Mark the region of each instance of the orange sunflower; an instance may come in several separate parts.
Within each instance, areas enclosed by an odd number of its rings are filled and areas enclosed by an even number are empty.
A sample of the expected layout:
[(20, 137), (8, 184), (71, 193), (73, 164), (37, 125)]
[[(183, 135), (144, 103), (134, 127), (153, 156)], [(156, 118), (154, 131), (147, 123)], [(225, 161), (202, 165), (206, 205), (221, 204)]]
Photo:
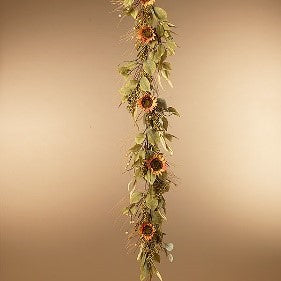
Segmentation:
[(156, 231), (155, 227), (150, 223), (143, 223), (140, 228), (140, 233), (142, 238), (143, 238), (147, 241), (153, 240), (152, 239)]
[(141, 0), (141, 3), (145, 6), (153, 5), (155, 2), (155, 0)]
[(160, 175), (167, 170), (167, 163), (165, 159), (162, 154), (156, 154), (151, 158), (146, 161), (148, 169), (150, 169), (152, 173), (156, 175)]
[(152, 112), (155, 108), (157, 105), (157, 99), (151, 95), (151, 94), (147, 92), (138, 100), (138, 104), (141, 109), (142, 109), (147, 113)]
[(148, 43), (154, 40), (155, 38), (155, 34), (153, 28), (149, 26), (144, 26), (140, 28), (137, 33), (137, 38), (143, 43)]

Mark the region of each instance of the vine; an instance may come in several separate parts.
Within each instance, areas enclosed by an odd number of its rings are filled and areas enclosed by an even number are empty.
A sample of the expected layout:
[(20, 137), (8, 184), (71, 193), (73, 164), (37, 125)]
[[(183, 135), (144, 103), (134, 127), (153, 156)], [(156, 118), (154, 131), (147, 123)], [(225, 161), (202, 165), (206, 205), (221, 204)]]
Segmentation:
[(140, 280), (150, 280), (155, 276), (162, 280), (156, 264), (160, 262), (160, 255), (162, 251), (172, 263), (173, 259), (172, 252), (174, 245), (164, 241), (165, 234), (162, 229), (163, 223), (166, 219), (166, 202), (164, 194), (170, 190), (170, 186), (174, 183), (165, 154), (174, 154), (169, 143), (176, 137), (168, 132), (169, 124), (168, 118), (172, 115), (180, 116), (176, 109), (168, 106), (165, 100), (159, 96), (161, 87), (163, 90), (162, 79), (166, 80), (169, 85), (173, 86), (170, 80), (171, 64), (167, 61), (168, 57), (174, 55), (177, 45), (173, 38), (173, 24), (169, 22), (166, 11), (159, 7), (155, 6), (155, 0), (112, 0), (120, 17), (131, 16), (135, 21), (133, 35), (137, 54), (135, 59), (125, 62), (119, 66), (118, 71), (126, 80), (120, 91), (121, 97), (121, 104), (126, 104), (128, 110), (131, 114), (138, 130), (134, 145), (129, 150), (128, 155), (129, 159), (126, 169), (133, 172), (133, 177), (128, 186), (130, 194), (130, 205), (124, 209), (124, 214), (130, 217), (130, 222), (133, 226), (130, 235), (128, 232), (128, 239), (134, 241), (134, 245), (139, 249), (137, 259), (140, 263)]

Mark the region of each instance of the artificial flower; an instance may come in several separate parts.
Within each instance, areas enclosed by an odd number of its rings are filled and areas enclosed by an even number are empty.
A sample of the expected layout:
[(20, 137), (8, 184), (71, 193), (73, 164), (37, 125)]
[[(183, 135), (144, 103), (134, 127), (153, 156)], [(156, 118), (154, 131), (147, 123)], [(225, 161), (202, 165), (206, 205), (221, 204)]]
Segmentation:
[(151, 94), (147, 92), (138, 100), (138, 104), (141, 109), (142, 109), (147, 113), (152, 112), (155, 108), (157, 105), (157, 99), (151, 95)]
[(155, 232), (156, 231), (154, 226), (150, 223), (146, 223), (148, 222), (144, 223), (143, 223), (140, 228), (140, 233), (142, 238), (143, 238), (147, 241), (148, 241), (152, 240), (153, 236), (154, 236)]
[(140, 28), (137, 33), (137, 38), (143, 43), (148, 43), (154, 40), (155, 38), (155, 34), (153, 28), (149, 26), (144, 26)]
[(167, 170), (167, 164), (165, 159), (162, 154), (157, 154), (147, 160), (147, 165), (148, 169), (150, 169), (152, 173), (156, 175), (160, 175)]

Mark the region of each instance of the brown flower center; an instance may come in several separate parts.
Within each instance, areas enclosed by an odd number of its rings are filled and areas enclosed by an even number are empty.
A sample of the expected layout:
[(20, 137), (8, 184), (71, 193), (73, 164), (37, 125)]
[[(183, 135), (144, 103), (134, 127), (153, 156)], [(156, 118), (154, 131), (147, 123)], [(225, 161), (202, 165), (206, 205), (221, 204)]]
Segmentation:
[(157, 158), (156, 158), (152, 160), (150, 164), (151, 168), (155, 171), (158, 171), (162, 169), (163, 168), (163, 164), (162, 161)]
[(147, 236), (151, 235), (153, 232), (153, 228), (149, 225), (145, 225), (143, 228), (143, 234)]
[(147, 38), (148, 39), (152, 37), (153, 35), (153, 30), (149, 27), (147, 27), (143, 29), (142, 32), (143, 37)]
[(143, 107), (144, 108), (149, 108), (153, 105), (153, 101), (151, 97), (147, 96), (143, 98), (142, 99), (141, 103)]
[(145, 4), (151, 0), (141, 0), (142, 4)]

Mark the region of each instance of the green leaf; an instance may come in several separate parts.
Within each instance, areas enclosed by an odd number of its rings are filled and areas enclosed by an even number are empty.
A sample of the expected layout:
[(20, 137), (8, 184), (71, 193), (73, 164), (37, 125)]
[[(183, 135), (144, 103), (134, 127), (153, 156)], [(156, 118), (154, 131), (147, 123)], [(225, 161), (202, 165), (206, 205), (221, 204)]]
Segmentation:
[(174, 139), (172, 138), (177, 138), (177, 137), (171, 134), (165, 133), (165, 135), (164, 135), (166, 139), (170, 141), (170, 142)]
[(131, 147), (129, 151), (136, 153), (137, 152), (141, 149), (142, 146), (139, 144), (135, 144), (132, 148)]
[(137, 135), (135, 139), (136, 144), (142, 144), (144, 142), (145, 138), (145, 134), (141, 133)]
[(172, 36), (170, 31), (169, 30), (165, 30), (164, 37), (169, 40), (171, 40)]
[(163, 219), (166, 221), (167, 221), (167, 218), (164, 213), (162, 213), (159, 209), (158, 212), (159, 214), (162, 218)]
[(127, 88), (125, 84), (120, 90), (121, 91), (119, 91), (121, 95), (122, 95), (124, 99), (130, 94), (132, 93), (132, 89), (131, 91), (128, 87)]
[(159, 26), (158, 24), (156, 28), (156, 32), (158, 36), (159, 37), (163, 37), (165, 33), (164, 27), (163, 26), (159, 24)]
[(146, 60), (148, 61), (144, 62), (143, 67), (145, 72), (150, 75), (153, 75), (156, 70), (156, 66), (155, 62), (151, 60)]
[(149, 143), (153, 144), (151, 145), (155, 145), (157, 146), (160, 141), (160, 139), (159, 135), (157, 131), (150, 129), (152, 130), (148, 130), (147, 135), (148, 135), (148, 139)]
[(141, 199), (143, 195), (141, 192), (138, 192), (136, 191), (131, 194), (130, 202), (131, 204), (135, 204), (139, 202)]
[(174, 259), (172, 254), (169, 253), (168, 256), (169, 261), (172, 263)]
[(145, 150), (141, 149), (143, 150), (140, 150), (138, 154), (139, 156), (139, 158), (144, 159), (145, 159), (145, 154), (146, 154)]
[(145, 178), (151, 185), (155, 182), (156, 178), (156, 174), (155, 176), (152, 172), (151, 174), (151, 170), (148, 170), (145, 176)]
[(149, 47), (150, 45), (151, 49), (155, 49), (154, 48), (158, 43), (158, 41), (154, 40), (149, 42)]
[(137, 63), (135, 62), (137, 61), (127, 61), (123, 63), (123, 67), (125, 67), (132, 70), (133, 69), (135, 68)]
[[(141, 281), (145, 280), (148, 276), (149, 274), (149, 270), (146, 264), (144, 264), (141, 268), (141, 272), (140, 279)], [(142, 258), (142, 260), (145, 259), (145, 255), (146, 257), (145, 253)]]
[(146, 276), (144, 272), (141, 272), (140, 277), (140, 281), (144, 281), (146, 278)]
[(173, 85), (169, 78), (170, 74), (169, 70), (162, 69), (161, 72), (162, 75), (171, 87), (173, 88)]
[(168, 62), (164, 62), (162, 65), (162, 67), (166, 70), (172, 70), (171, 64)]
[(121, 97), (121, 103), (124, 103), (128, 98), (129, 93), (125, 92), (121, 89), (120, 91)]
[(177, 26), (169, 22), (167, 23), (169, 27), (175, 27)]
[(147, 256), (146, 252), (143, 253), (140, 263), (141, 261), (141, 271), (143, 272), (147, 272), (147, 273), (149, 272), (147, 266), (147, 262), (146, 264), (147, 258), (146, 260)]
[[(134, 191), (136, 187), (136, 179), (132, 179), (128, 184), (128, 191), (130, 191), (130, 197), (131, 195)], [(132, 189), (131, 187), (132, 184)]]
[(167, 111), (168, 109), (168, 113), (169, 112), (177, 116), (181, 116), (180, 115), (176, 109), (172, 107), (168, 107)]
[(135, 204), (131, 204), (130, 206), (123, 210), (123, 215), (128, 215), (130, 213), (131, 215), (135, 215), (137, 213), (137, 209), (138, 210), (136, 205)]
[(158, 81), (159, 84), (162, 89), (164, 89), (162, 83), (160, 74), (158, 73), (157, 77)]
[(146, 198), (146, 205), (149, 209), (154, 210), (157, 208), (158, 204), (158, 200), (154, 195), (150, 194), (148, 194)]
[(130, 80), (126, 83), (126, 87), (127, 87), (132, 90), (133, 90), (137, 87), (138, 83), (138, 81), (133, 79), (134, 80)]
[(140, 248), (137, 258), (138, 262), (140, 260), (143, 252), (143, 245), (141, 245)]
[(167, 105), (166, 100), (162, 98), (158, 98), (157, 100), (157, 104), (158, 108), (163, 109), (167, 109)]
[(135, 171), (135, 177), (138, 178), (142, 178), (143, 174), (142, 172), (142, 168), (140, 167), (138, 168), (136, 168)]
[(154, 52), (152, 51), (148, 53), (148, 60), (150, 60), (154, 61)]
[(132, 93), (135, 89), (137, 86), (138, 82), (135, 80), (130, 80), (126, 82), (120, 90), (120, 92), (123, 96), (123, 99), (126, 99), (128, 95)]
[(167, 70), (163, 69), (161, 72), (162, 76), (166, 79), (168, 79), (170, 75), (170, 74), (169, 70)]
[(156, 13), (152, 13), (152, 18), (150, 20), (150, 25), (154, 27), (157, 26), (157, 25), (159, 21), (159, 20), (155, 14)]
[(163, 25), (164, 29), (168, 31), (171, 30), (171, 27), (168, 23), (164, 22)]
[(167, 50), (165, 47), (165, 50), (161, 58), (160, 63), (163, 64), (165, 60), (166, 60), (168, 56)]
[(162, 119), (163, 124), (163, 128), (167, 131), (168, 127), (168, 123), (169, 124), (167, 119), (168, 118), (164, 117)]
[(161, 224), (163, 220), (160, 214), (158, 213), (160, 212), (155, 211), (157, 212), (152, 212), (152, 223), (157, 224)]
[(143, 76), (140, 81), (140, 86), (141, 90), (146, 92), (150, 91), (150, 83), (148, 79), (144, 76)]
[(132, 166), (134, 168), (140, 168), (138, 167), (142, 166), (142, 162), (137, 156)]
[(166, 50), (165, 46), (163, 44), (159, 44), (161, 45), (158, 45), (157, 49), (154, 55), (154, 61), (159, 62), (161, 58), (164, 54)]
[(173, 155), (173, 151), (166, 142), (164, 137), (161, 135), (160, 138), (161, 143), (163, 147), (166, 151), (170, 153), (170, 155)]
[(165, 245), (165, 249), (170, 252), (173, 251), (174, 247), (173, 243), (169, 243)]
[(118, 72), (125, 77), (128, 77), (130, 73), (131, 70), (128, 68), (123, 66), (118, 68)]
[(160, 259), (161, 259), (159, 254), (158, 253), (154, 253), (154, 260), (159, 263), (160, 263)]
[(169, 55), (174, 55), (175, 53), (176, 47), (177, 49), (177, 44), (173, 41), (168, 41), (166, 44), (167, 50), (168, 48)]
[(123, 209), (122, 214), (124, 215), (128, 215), (130, 208), (129, 207), (125, 207), (127, 208)]
[(136, 62), (134, 61), (128, 61), (130, 62), (125, 62), (123, 65), (118, 67), (118, 72), (125, 77), (129, 77), (128, 76), (132, 70), (136, 67)]
[(130, 15), (135, 19), (136, 19), (138, 14), (138, 10), (134, 9), (133, 9), (130, 11)]
[(156, 273), (157, 277), (161, 280), (159, 281), (163, 281), (161, 274), (157, 271)]
[(131, 6), (133, 4), (134, 0), (124, 0), (123, 3), (125, 7)]
[(158, 18), (158, 19), (162, 20), (166, 20), (167, 18), (167, 12), (163, 9), (159, 7), (155, 7), (154, 10), (155, 13)]
[(132, 115), (132, 116), (135, 122), (137, 121), (138, 112), (138, 108), (137, 103), (132, 109), (132, 113), (131, 111)]

